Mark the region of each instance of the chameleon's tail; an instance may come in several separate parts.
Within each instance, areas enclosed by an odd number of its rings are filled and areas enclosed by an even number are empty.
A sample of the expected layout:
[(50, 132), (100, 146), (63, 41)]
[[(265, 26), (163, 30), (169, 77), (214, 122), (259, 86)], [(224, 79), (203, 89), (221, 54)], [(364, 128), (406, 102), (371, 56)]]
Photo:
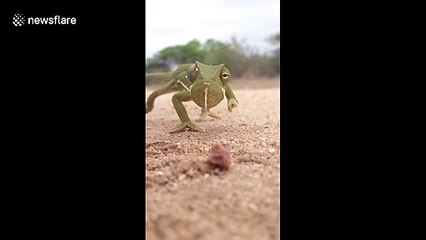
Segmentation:
[(169, 81), (173, 79), (173, 72), (169, 73), (147, 73), (146, 76), (146, 82), (165, 82)]

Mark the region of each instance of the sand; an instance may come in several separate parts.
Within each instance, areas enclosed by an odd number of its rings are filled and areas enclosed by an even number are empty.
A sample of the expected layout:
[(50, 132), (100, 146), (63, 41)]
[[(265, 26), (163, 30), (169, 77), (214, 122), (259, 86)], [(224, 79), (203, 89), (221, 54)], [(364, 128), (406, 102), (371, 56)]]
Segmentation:
[[(195, 121), (202, 110), (192, 102), (184, 103), (191, 119), (204, 129), (204, 132), (187, 131), (170, 135), (167, 131), (180, 122), (171, 101), (173, 93), (161, 96), (156, 100), (154, 110), (146, 115), (146, 237), (150, 240), (189, 240), (194, 239), (243, 240), (279, 240), (280, 228), (280, 96), (278, 79), (267, 79), (262, 81), (249, 81), (239, 80), (234, 82), (233, 86), (235, 94), (239, 101), (239, 107), (228, 113), (225, 100), (210, 111), (220, 114), (222, 119), (207, 118), (202, 121)], [(229, 170), (222, 170), (207, 162), (208, 151), (214, 143), (222, 143), (231, 153), (231, 164)], [(146, 93), (152, 93), (152, 87), (148, 87)]]

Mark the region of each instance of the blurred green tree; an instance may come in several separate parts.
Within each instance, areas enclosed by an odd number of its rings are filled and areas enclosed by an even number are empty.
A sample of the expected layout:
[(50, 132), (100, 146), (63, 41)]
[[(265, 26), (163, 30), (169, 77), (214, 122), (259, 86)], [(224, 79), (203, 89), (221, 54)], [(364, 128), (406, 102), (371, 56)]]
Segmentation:
[(196, 38), (184, 45), (177, 45), (164, 48), (146, 61), (146, 72), (166, 72), (174, 70), (178, 64), (189, 63), (197, 60), (207, 64), (215, 65), (223, 63), (232, 70), (232, 74), (234, 78), (242, 77), (255, 78), (261, 76), (266, 76), (270, 77), (280, 74), (280, 34), (279, 32), (270, 36), (265, 40), (276, 47), (271, 54), (260, 53), (252, 49), (246, 44), (244, 40), (240, 40), (233, 36), (228, 44), (214, 39), (209, 39), (202, 45)]
[(278, 47), (274, 50), (273, 51), (273, 55), (271, 59), (271, 65), (273, 66), (274, 70), (277, 74), (280, 74), (280, 34), (278, 31), (278, 33), (271, 35), (267, 40), (273, 45)]
[(202, 60), (206, 54), (205, 50), (201, 46), (200, 42), (197, 40), (193, 40), (184, 45), (178, 45), (167, 47), (162, 50), (147, 60), (146, 67), (146, 72), (152, 72), (161, 71), (163, 72), (172, 71), (175, 66), (179, 64), (186, 63), (194, 62), (196, 60), (202, 61)]

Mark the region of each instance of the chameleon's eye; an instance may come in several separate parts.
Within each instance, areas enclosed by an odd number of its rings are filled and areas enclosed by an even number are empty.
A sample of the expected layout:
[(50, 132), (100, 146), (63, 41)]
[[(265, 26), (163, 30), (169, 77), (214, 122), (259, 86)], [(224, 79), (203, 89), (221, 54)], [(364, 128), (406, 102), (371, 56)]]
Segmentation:
[(227, 79), (229, 75), (226, 73), (222, 73), (222, 77), (225, 81)]

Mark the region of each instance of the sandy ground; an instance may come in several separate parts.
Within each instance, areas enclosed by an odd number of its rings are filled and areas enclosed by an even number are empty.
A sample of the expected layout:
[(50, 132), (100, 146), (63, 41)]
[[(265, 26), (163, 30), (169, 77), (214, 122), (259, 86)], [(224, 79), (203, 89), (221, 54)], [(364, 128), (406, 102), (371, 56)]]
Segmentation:
[[(206, 130), (202, 132), (186, 132), (170, 134), (166, 131), (180, 122), (173, 107), (171, 100), (173, 93), (161, 96), (156, 100), (154, 110), (146, 115), (146, 235), (149, 240), (163, 239), (168, 240), (190, 240), (194, 239), (243, 240), (279, 240), (280, 212), (280, 110), (279, 106), (280, 96), (278, 79), (261, 82), (250, 82), (239, 80), (233, 84), (235, 94), (241, 104), (232, 112), (228, 112), (224, 101), (211, 110), (221, 115), (222, 119), (207, 118), (199, 123), (195, 121), (202, 110), (192, 102), (184, 103), (191, 119)], [(207, 162), (207, 153), (213, 143), (221, 142), (231, 152), (231, 165), (228, 171), (220, 170)], [(147, 94), (152, 93), (152, 88), (147, 88)]]

